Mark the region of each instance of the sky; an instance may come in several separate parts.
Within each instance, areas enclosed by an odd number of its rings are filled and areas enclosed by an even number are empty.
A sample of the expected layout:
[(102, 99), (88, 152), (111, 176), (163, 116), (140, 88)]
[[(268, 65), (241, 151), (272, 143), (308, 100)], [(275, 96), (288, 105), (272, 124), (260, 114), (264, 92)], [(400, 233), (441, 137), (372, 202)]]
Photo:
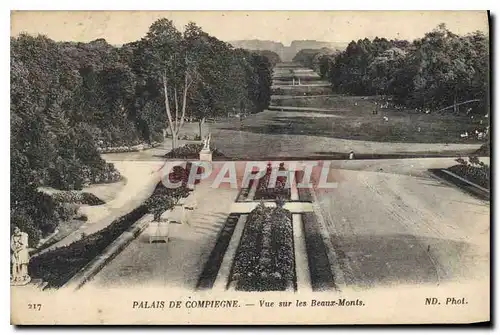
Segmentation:
[(487, 11), (190, 11), (21, 11), (11, 12), (11, 36), (15, 36), (22, 32), (33, 34), (43, 34), (57, 41), (77, 41), (86, 42), (99, 38), (105, 38), (109, 43), (118, 45), (137, 40), (145, 35), (149, 27), (156, 19), (164, 17), (172, 19), (180, 30), (190, 21), (194, 21), (207, 32), (224, 41), (247, 39), (256, 39), (277, 41), (289, 46), (291, 41), (308, 39), (331, 42), (346, 42), (363, 38), (385, 37), (411, 40), (418, 38), (443, 23), (453, 32), (461, 35), (478, 30), (488, 33)]

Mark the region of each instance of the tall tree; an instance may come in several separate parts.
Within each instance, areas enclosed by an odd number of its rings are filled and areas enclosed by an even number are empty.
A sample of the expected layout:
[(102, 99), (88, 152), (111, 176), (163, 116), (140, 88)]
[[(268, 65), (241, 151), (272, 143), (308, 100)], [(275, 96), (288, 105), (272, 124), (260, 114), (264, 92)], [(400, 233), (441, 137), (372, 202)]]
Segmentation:
[(176, 148), (178, 143), (179, 133), (183, 125), (186, 112), (186, 108), (188, 91), (193, 81), (192, 65), (181, 33), (176, 28), (171, 20), (165, 19), (160, 19), (152, 24), (145, 38), (145, 61), (149, 69), (149, 75), (159, 79), (161, 83), (165, 109), (167, 116), (168, 123), (172, 136), (172, 147)]

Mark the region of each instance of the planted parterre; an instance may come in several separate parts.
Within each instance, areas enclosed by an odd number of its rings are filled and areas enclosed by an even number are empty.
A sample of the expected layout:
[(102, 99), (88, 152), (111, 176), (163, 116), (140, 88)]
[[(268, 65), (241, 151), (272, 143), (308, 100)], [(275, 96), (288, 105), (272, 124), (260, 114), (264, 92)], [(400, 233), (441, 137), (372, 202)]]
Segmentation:
[(245, 291), (283, 291), (295, 287), (295, 272), (293, 238), (292, 217), (289, 211), (281, 207), (266, 207), (262, 202), (249, 214), (239, 247), (236, 254), (230, 279), (230, 283), (238, 290)]

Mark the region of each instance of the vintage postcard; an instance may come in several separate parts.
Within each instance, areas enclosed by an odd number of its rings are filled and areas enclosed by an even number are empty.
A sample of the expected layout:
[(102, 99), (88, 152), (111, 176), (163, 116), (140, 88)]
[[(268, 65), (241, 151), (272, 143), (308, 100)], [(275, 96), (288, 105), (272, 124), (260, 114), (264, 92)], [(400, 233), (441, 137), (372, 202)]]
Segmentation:
[(11, 205), (10, 265), (11, 323), (17, 325), (201, 325), (252, 324), (256, 325), (477, 323), (490, 321), (490, 97), (489, 16), (487, 11), (169, 11), (12, 11), (11, 15), (10, 122)]

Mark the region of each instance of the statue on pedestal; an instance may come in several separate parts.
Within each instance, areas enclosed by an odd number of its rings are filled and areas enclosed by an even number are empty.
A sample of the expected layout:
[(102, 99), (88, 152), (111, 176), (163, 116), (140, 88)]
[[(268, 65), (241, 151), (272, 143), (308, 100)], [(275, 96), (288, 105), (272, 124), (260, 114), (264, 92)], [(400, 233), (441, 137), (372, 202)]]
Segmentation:
[(11, 238), (11, 249), (13, 253), (11, 258), (12, 266), (11, 285), (24, 285), (30, 282), (32, 280), (28, 274), (29, 254), (28, 249), (28, 236), (26, 233), (19, 231), (21, 230), (17, 227), (14, 228), (14, 233)]
[(211, 134), (209, 133), (207, 137), (204, 140), (204, 144), (202, 149), (199, 154), (200, 160), (201, 161), (212, 161), (212, 152), (210, 148), (210, 146)]
[(210, 151), (210, 147), (211, 133), (209, 133), (207, 137), (206, 137), (204, 141), (204, 145), (202, 150), (205, 151)]

